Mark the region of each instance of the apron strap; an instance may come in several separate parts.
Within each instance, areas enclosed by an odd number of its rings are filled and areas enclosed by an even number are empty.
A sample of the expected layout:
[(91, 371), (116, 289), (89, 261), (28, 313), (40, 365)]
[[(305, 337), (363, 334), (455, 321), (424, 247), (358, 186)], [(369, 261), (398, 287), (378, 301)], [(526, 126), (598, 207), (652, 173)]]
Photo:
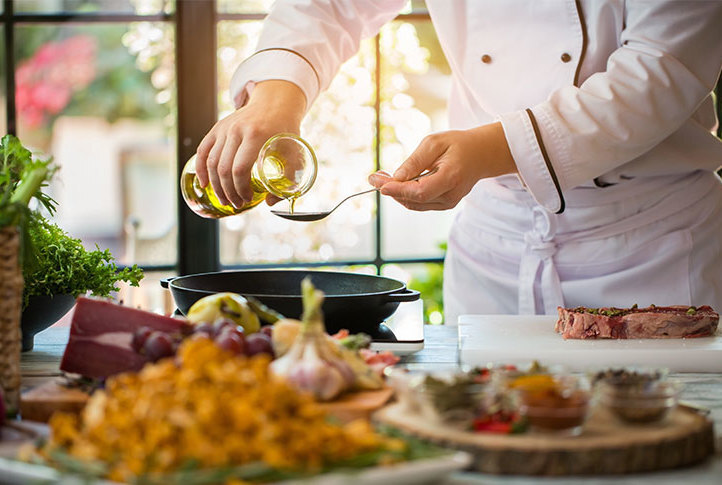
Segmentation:
[[(554, 262), (553, 257), (557, 250), (557, 245), (554, 240), (557, 230), (557, 224), (556, 215), (548, 212), (540, 207), (532, 208), (533, 226), (531, 230), (524, 233), (525, 248), (520, 261), (519, 272), (518, 314), (536, 314), (539, 310), (546, 314), (555, 314), (557, 306), (564, 306), (561, 284)], [(535, 289), (537, 278), (540, 282), (540, 289), (541, 305), (539, 304)]]

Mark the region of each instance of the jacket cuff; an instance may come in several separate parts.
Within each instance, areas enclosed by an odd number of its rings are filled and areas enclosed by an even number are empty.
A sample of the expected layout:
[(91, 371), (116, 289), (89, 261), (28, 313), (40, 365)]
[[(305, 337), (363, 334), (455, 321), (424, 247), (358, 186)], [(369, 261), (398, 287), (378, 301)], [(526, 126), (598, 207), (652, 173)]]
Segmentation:
[(302, 90), (306, 98), (306, 109), (308, 110), (320, 91), (320, 80), (317, 72), (313, 65), (301, 53), (285, 48), (271, 48), (258, 51), (239, 65), (232, 77), (230, 85), (230, 93), (236, 108), (243, 106), (247, 101), (251, 91), (257, 82), (269, 80), (282, 80), (294, 83)]
[(564, 211), (565, 203), (559, 182), (547, 152), (534, 114), (530, 109), (500, 115), (499, 120), (502, 125), (510, 151), (513, 157), (523, 184), (535, 200), (549, 212), (560, 213)]

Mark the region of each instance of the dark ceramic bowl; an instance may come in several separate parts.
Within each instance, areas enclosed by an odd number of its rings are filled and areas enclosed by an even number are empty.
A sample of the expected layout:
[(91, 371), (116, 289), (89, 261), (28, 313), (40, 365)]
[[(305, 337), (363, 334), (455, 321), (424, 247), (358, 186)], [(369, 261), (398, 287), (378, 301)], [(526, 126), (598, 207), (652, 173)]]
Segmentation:
[(69, 311), (73, 306), (75, 302), (75, 297), (70, 294), (48, 296), (46, 295), (30, 297), (28, 306), (22, 312), (21, 320), (22, 340), (22, 352), (33, 350), (34, 340), (34, 336), (41, 331), (46, 329), (55, 323)]

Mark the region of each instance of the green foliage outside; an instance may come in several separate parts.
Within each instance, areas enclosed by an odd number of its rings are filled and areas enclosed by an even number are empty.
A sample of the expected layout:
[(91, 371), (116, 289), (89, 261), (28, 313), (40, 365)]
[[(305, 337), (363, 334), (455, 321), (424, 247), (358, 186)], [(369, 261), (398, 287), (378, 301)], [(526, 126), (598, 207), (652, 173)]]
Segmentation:
[[(423, 271), (418, 274), (413, 275), (409, 282), (408, 287), (420, 291), (424, 306), (424, 319), (426, 324), (437, 324), (444, 323), (443, 318), (443, 263), (427, 263), (423, 265)], [(447, 244), (444, 242), (439, 245), (440, 249), (446, 250)], [(438, 321), (438, 314), (442, 315), (442, 320)]]

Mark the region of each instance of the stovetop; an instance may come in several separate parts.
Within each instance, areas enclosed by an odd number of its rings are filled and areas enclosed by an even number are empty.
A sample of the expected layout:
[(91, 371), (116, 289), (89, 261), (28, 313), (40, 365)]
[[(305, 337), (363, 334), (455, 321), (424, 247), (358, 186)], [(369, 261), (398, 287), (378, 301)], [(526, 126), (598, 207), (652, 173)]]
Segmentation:
[(378, 351), (389, 350), (398, 355), (404, 355), (414, 353), (424, 348), (424, 334), (423, 301), (418, 299), (417, 301), (400, 303), (396, 311), (387, 320), (380, 324), (378, 332), (371, 332), (372, 341), (371, 348)]

